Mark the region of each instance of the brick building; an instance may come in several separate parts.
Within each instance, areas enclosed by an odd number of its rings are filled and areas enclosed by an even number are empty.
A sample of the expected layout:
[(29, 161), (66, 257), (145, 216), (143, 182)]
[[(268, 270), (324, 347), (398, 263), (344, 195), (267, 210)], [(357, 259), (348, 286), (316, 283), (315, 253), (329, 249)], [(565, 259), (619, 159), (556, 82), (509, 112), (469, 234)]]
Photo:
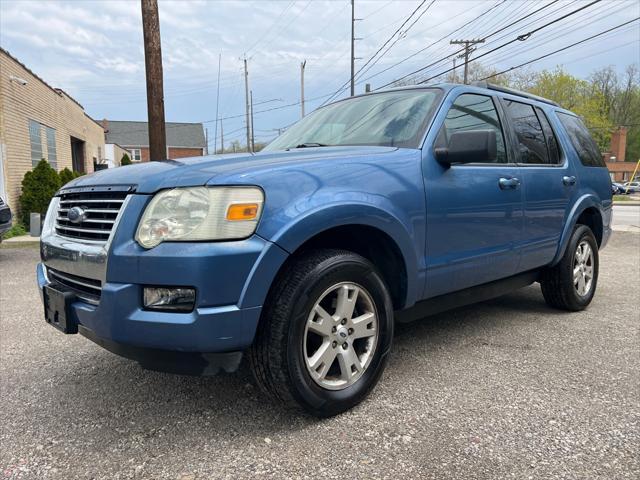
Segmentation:
[[(101, 123), (106, 133), (106, 144), (116, 144), (129, 151), (132, 162), (145, 162), (150, 160), (149, 156), (148, 123), (136, 121), (117, 121), (104, 119)], [(166, 122), (167, 149), (166, 158), (173, 159), (204, 155), (206, 150), (206, 143), (203, 125), (199, 123), (186, 123)]]
[(619, 127), (613, 133), (611, 139), (611, 144), (609, 152), (604, 152), (603, 155), (605, 162), (609, 170), (612, 181), (619, 182), (625, 182), (630, 181), (636, 166), (636, 162), (625, 162), (626, 157), (627, 127)]
[(0, 194), (12, 207), (16, 206), (21, 190), (21, 184), (25, 173), (44, 157), (58, 171), (67, 168), (86, 173), (94, 171), (94, 164), (103, 163), (104, 153), (104, 132), (101, 125), (89, 117), (79, 103), (61, 89), (52, 87), (4, 49), (0, 48)]

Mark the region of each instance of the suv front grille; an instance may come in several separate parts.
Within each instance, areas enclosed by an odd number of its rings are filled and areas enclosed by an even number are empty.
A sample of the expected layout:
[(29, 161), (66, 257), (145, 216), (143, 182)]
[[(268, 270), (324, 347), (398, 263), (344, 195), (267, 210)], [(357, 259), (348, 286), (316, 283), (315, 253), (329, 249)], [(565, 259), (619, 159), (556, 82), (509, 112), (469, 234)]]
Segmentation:
[[(95, 192), (65, 193), (61, 195), (56, 220), (56, 232), (61, 236), (97, 242), (106, 242), (110, 235), (119, 212), (125, 200), (127, 192), (108, 191), (110, 192)], [(83, 213), (82, 217), (75, 222), (71, 221), (68, 216), (70, 210), (75, 207), (80, 207)]]
[(52, 283), (61, 285), (67, 288), (77, 295), (80, 298), (92, 303), (96, 304), (100, 301), (102, 287), (100, 281), (63, 272), (53, 269), (47, 267), (47, 274), (49, 279)]

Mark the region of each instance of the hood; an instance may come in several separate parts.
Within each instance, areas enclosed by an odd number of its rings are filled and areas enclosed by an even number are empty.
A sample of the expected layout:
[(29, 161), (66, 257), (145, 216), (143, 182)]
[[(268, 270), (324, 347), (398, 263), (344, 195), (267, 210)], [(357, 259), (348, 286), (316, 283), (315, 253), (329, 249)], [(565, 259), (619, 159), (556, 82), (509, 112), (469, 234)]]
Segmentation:
[(226, 179), (233, 177), (234, 183), (246, 173), (254, 180), (261, 169), (267, 170), (275, 167), (284, 168), (289, 164), (297, 168), (303, 163), (359, 157), (373, 157), (391, 153), (399, 149), (393, 147), (346, 146), (342, 147), (316, 147), (286, 151), (215, 155), (172, 160), (148, 162), (98, 171), (92, 174), (80, 177), (66, 185), (65, 188), (80, 187), (125, 185), (134, 186), (137, 193), (154, 193), (161, 189), (212, 184), (223, 184)]

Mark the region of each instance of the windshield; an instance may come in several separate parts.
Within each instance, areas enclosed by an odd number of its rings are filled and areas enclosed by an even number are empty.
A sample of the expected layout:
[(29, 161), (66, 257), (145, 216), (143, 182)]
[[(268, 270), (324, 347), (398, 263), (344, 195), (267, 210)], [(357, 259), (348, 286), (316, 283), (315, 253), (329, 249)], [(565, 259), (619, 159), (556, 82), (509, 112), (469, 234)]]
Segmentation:
[(366, 95), (341, 101), (316, 110), (298, 122), (263, 149), (269, 151), (308, 147), (357, 145), (419, 148), (424, 131), (433, 111), (440, 93), (437, 89), (415, 89)]

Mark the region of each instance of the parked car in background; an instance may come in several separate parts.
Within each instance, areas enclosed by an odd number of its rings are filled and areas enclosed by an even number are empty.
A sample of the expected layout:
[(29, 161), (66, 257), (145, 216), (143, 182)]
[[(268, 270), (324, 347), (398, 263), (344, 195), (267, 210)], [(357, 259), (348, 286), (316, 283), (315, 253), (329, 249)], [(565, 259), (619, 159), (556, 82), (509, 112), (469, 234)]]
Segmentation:
[(539, 281), (545, 301), (554, 308), (577, 311), (587, 308), (596, 292), (600, 253), (609, 238), (612, 206), (611, 180), (601, 155), (580, 118), (548, 100), (500, 87), (441, 84), (435, 86), (402, 88), (357, 96), (322, 107), (302, 119), (260, 152), (153, 162), (102, 171), (71, 181), (52, 200), (41, 234), (41, 259), (36, 272), (48, 323), (66, 334), (80, 333), (107, 349), (154, 369), (207, 374), (221, 368), (233, 372), (246, 354), (259, 386), (278, 403), (300, 407), (317, 416), (335, 415), (361, 402), (382, 376), (392, 343), (394, 324), (497, 296)]
[(5, 232), (11, 228), (12, 224), (12, 213), (10, 208), (0, 196), (0, 242)]
[(633, 181), (635, 182), (627, 182), (624, 184), (624, 188), (626, 193), (640, 193), (640, 182), (639, 182)]
[(612, 185), (612, 193), (615, 195), (621, 195), (626, 194), (626, 189), (624, 185), (620, 183), (613, 182)]

